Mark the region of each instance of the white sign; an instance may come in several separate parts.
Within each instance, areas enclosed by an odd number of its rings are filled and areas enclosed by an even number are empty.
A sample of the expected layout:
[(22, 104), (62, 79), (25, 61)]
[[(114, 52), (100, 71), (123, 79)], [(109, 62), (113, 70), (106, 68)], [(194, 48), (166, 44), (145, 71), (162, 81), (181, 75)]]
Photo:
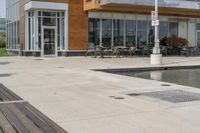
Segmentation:
[(151, 20), (154, 21), (158, 18), (158, 13), (154, 11), (151, 11)]
[(153, 20), (152, 22), (152, 26), (159, 26), (159, 20)]

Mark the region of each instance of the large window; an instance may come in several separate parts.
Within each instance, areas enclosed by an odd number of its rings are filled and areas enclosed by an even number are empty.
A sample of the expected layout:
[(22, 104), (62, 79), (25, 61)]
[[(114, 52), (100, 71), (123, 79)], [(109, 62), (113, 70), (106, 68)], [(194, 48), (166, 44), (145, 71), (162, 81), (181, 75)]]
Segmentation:
[(149, 46), (153, 47), (154, 45), (155, 31), (154, 27), (152, 25), (151, 21), (148, 21), (148, 46)]
[(137, 47), (138, 47), (142, 46), (147, 45), (147, 21), (143, 20), (138, 20), (137, 23)]
[(180, 21), (182, 20), (178, 21), (178, 36), (186, 39), (188, 38), (188, 23), (185, 19), (185, 21)]
[(164, 38), (168, 37), (168, 22), (162, 21), (160, 22), (159, 31), (159, 36), (160, 40), (164, 39)]
[(169, 36), (172, 37), (178, 37), (178, 23), (176, 22), (169, 22)]
[(195, 46), (196, 40), (196, 35), (195, 37), (196, 31), (195, 27), (196, 28), (194, 19), (193, 21), (189, 21), (188, 24), (188, 37), (189, 45), (191, 46)]
[(102, 19), (102, 46), (107, 47), (111, 47), (112, 33), (112, 19)]
[(113, 20), (113, 33), (114, 35), (113, 36), (114, 46), (123, 46), (124, 44), (124, 38), (125, 40), (124, 33), (125, 32), (124, 29), (125, 29), (124, 26), (124, 20)]
[(126, 20), (126, 46), (136, 46), (136, 21), (134, 20)]
[(91, 18), (90, 20), (89, 18), (89, 44), (90, 46), (88, 47), (93, 47), (97, 45), (100, 45), (100, 19)]

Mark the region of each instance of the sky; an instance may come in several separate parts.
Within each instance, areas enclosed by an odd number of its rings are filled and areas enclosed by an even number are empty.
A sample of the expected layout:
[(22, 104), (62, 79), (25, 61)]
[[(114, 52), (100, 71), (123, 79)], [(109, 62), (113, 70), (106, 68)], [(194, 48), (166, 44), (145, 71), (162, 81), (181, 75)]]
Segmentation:
[(6, 0), (0, 0), (0, 17), (6, 17)]

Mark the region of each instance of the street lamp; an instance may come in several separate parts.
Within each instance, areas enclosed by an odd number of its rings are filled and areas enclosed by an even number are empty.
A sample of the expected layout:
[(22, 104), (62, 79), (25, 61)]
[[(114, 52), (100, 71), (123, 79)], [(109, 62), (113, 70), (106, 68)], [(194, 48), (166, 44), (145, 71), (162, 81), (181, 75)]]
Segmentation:
[(151, 64), (154, 65), (161, 65), (162, 63), (162, 54), (160, 54), (159, 38), (158, 35), (159, 24), (158, 15), (158, 0), (155, 0), (155, 11), (152, 11), (152, 26), (156, 27), (155, 28), (155, 44), (153, 50), (153, 54), (151, 54)]

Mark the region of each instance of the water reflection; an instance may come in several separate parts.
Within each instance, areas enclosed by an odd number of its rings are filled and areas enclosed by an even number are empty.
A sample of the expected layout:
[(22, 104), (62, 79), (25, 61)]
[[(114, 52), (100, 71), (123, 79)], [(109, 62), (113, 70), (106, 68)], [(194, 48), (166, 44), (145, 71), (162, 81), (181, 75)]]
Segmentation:
[(182, 85), (195, 87), (200, 88), (200, 69), (188, 69), (184, 70), (172, 70), (158, 71), (154, 71), (138, 73), (134, 73), (130, 72), (124, 75), (126, 75), (136, 77), (147, 79), (162, 81), (167, 82), (174, 83)]

